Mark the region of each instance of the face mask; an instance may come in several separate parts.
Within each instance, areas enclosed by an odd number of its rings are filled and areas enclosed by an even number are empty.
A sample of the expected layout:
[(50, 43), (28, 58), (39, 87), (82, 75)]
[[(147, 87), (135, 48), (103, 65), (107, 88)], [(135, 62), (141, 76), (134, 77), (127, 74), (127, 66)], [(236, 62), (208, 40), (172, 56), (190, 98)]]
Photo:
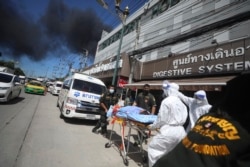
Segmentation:
[(197, 99), (196, 100), (195, 98), (195, 103), (200, 104), (204, 101)]
[(148, 95), (149, 91), (150, 90), (144, 90), (143, 93), (144, 95)]
[(164, 89), (163, 88), (164, 94), (165, 95), (163, 96), (168, 97), (168, 90)]
[(109, 91), (111, 94), (114, 93), (114, 89), (109, 89)]

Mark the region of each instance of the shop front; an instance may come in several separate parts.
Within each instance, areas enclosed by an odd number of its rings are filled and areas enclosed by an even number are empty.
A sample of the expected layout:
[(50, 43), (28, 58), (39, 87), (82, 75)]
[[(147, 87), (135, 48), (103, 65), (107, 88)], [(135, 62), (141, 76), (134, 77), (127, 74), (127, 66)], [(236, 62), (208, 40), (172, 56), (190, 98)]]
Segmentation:
[(142, 63), (135, 67), (135, 73), (133, 74), (135, 82), (126, 84), (123, 87), (138, 91), (138, 90), (142, 89), (143, 85), (147, 83), (151, 85), (152, 92), (158, 96), (160, 100), (162, 90), (161, 86), (163, 81), (166, 80), (177, 83), (180, 87), (180, 91), (189, 96), (193, 96), (193, 93), (198, 90), (206, 90), (208, 98), (211, 104), (215, 104), (223, 95), (226, 83), (233, 78), (241, 73), (250, 72), (250, 38), (238, 40), (218, 45), (218, 44), (213, 47), (205, 48), (185, 53), (179, 54), (164, 58)]
[[(228, 81), (241, 73), (250, 71), (250, 38), (238, 40), (218, 45), (211, 47), (179, 54), (175, 54), (167, 57), (151, 61), (134, 63), (134, 69), (131, 76), (131, 61), (125, 53), (121, 56), (119, 63), (117, 81), (116, 86), (121, 89), (130, 89), (136, 92), (135, 95), (142, 89), (143, 85), (147, 83), (151, 85), (151, 89), (158, 95), (161, 96), (161, 83), (165, 80), (179, 84), (180, 90), (191, 96), (193, 92), (201, 89), (207, 91), (209, 96), (220, 98), (227, 81)], [(113, 75), (115, 61), (111, 58), (89, 68), (86, 73), (93, 75), (103, 80), (107, 84), (111, 83)], [(127, 82), (131, 79), (132, 83)]]

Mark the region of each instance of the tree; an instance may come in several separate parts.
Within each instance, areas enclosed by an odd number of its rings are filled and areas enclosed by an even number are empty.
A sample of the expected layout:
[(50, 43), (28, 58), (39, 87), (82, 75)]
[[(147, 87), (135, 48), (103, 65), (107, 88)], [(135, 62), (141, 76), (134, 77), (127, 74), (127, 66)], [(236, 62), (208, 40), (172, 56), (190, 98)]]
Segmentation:
[(6, 64), (4, 66), (14, 70), (15, 67), (15, 63), (13, 61), (9, 61), (4, 63)]
[(17, 75), (21, 75), (25, 76), (25, 74), (22, 69), (18, 68), (20, 67), (16, 68), (15, 67), (15, 63), (12, 61), (8, 61), (0, 60), (0, 66), (8, 67), (9, 68), (13, 70), (14, 70), (14, 74)]
[(21, 75), (25, 76), (24, 72), (18, 67), (19, 68), (15, 68), (14, 74), (17, 75)]

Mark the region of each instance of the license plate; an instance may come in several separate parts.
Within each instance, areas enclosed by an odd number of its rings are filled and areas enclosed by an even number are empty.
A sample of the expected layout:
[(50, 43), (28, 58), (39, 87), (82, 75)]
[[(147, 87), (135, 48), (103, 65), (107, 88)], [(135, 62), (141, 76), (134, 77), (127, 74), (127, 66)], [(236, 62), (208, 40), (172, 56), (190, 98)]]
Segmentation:
[(89, 119), (93, 119), (91, 120), (95, 119), (95, 115), (89, 114), (87, 114), (86, 118)]

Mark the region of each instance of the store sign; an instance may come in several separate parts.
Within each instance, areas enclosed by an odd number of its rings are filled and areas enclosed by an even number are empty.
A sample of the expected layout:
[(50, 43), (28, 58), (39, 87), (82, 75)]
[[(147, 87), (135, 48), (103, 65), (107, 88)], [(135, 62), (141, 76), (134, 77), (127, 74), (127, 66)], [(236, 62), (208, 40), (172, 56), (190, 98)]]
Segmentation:
[[(237, 44), (237, 47), (232, 47), (232, 45), (225, 44), (225, 47), (210, 48), (210, 49), (198, 51), (197, 52), (174, 56), (173, 57), (165, 58), (164, 60), (147, 63), (144, 64), (143, 68), (150, 70), (142, 70), (142, 76), (141, 74), (142, 79), (163, 78), (171, 77), (188, 76), (200, 75), (209, 74), (217, 74), (228, 73), (232, 72), (232, 73), (244, 71), (250, 71), (250, 51), (248, 50), (249, 46), (244, 47)], [(151, 78), (149, 73), (151, 70)]]
[[(95, 74), (101, 72), (110, 70), (114, 70), (116, 66), (116, 61), (111, 61), (113, 62), (105, 63), (101, 63), (94, 65), (96, 66), (88, 70), (84, 71), (84, 73), (91, 75), (91, 74)], [(123, 61), (121, 58), (118, 63), (118, 68), (121, 68), (122, 66)]]

